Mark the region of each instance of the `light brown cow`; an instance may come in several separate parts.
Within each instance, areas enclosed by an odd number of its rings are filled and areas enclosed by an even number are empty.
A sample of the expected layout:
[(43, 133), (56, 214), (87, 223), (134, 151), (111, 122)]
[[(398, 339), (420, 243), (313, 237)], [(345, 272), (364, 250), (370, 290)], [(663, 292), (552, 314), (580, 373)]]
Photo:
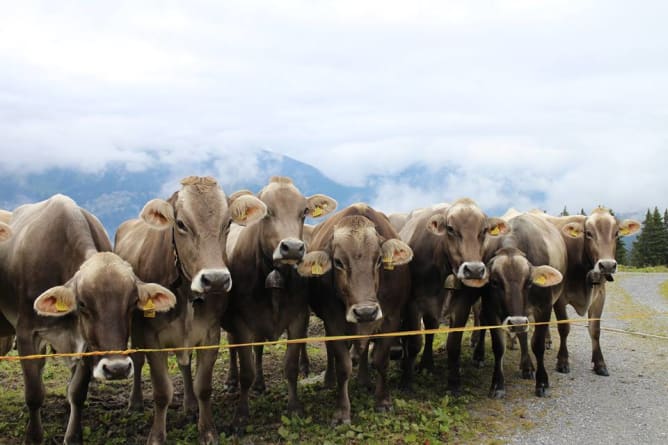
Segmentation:
[[(305, 337), (307, 333), (309, 310), (304, 280), (294, 271), (294, 266), (301, 262), (305, 253), (305, 244), (303, 240), (304, 221), (306, 217), (317, 218), (327, 215), (336, 208), (337, 202), (328, 196), (318, 194), (305, 198), (290, 179), (285, 177), (272, 177), (267, 185), (258, 194), (258, 198), (267, 206), (267, 217), (253, 225), (236, 229), (235, 242), (228, 242), (227, 249), (231, 273), (236, 284), (231, 293), (230, 306), (224, 315), (222, 322), (223, 327), (230, 335), (231, 343), (244, 343), (255, 341), (275, 340), (286, 330), (289, 339)], [(240, 393), (233, 426), (236, 431), (241, 431), (247, 422), (249, 414), (248, 394), (251, 383), (257, 391), (264, 391), (265, 384), (262, 366), (262, 347), (255, 348), (255, 366), (253, 366), (251, 347), (241, 347), (233, 349), (231, 355), (229, 386), (236, 386), (236, 359), (238, 355), (240, 367)], [(285, 361), (285, 376), (288, 382), (288, 412), (297, 412), (302, 409), (297, 396), (297, 383), (300, 345), (296, 344), (287, 345)]]
[[(115, 248), (116, 252), (130, 262), (138, 276), (158, 282), (173, 290), (177, 299), (176, 308), (168, 315), (134, 316), (131, 342), (137, 348), (153, 348), (190, 347), (204, 345), (218, 345), (220, 340), (220, 320), (228, 305), (228, 293), (232, 287), (232, 278), (226, 264), (225, 246), (230, 223), (248, 224), (258, 221), (266, 216), (266, 205), (251, 195), (238, 195), (231, 203), (213, 177), (188, 177), (181, 181), (182, 188), (167, 201), (155, 199), (146, 204), (139, 219), (124, 222), (117, 230)], [(214, 424), (211, 403), (211, 384), (213, 368), (218, 350), (197, 350), (197, 368), (193, 385), (190, 367), (190, 353), (177, 353), (180, 368), (184, 377), (184, 406), (189, 407), (196, 399), (199, 409), (199, 443), (218, 443), (219, 439)], [(147, 444), (163, 444), (166, 440), (166, 414), (173, 395), (173, 385), (168, 372), (166, 352), (150, 352), (147, 356), (151, 370), (155, 409), (153, 423)], [(131, 399), (141, 404), (140, 380), (136, 378)]]
[[(480, 288), (487, 283), (488, 272), (483, 259), (485, 242), (488, 238), (502, 235), (507, 229), (507, 223), (499, 218), (489, 218), (470, 198), (456, 200), (451, 206), (444, 205), (418, 212), (414, 221), (408, 221), (400, 235), (413, 250), (415, 256), (410, 265), (412, 288), (412, 299), (410, 328), (417, 325), (420, 317), (424, 320), (425, 328), (437, 328), (443, 311), (449, 315), (451, 327), (458, 328), (466, 324), (472, 306), (481, 295)], [(460, 360), (462, 331), (450, 332), (447, 338), (448, 389), (456, 395), (461, 391)], [(420, 365), (421, 369), (433, 369), (432, 335), (427, 335)], [(445, 281), (450, 274), (457, 278), (450, 283)]]
[[(131, 315), (150, 304), (154, 311), (168, 311), (175, 303), (175, 296), (161, 285), (144, 283), (135, 276), (129, 264), (111, 252), (111, 244), (100, 222), (92, 215), (79, 207), (68, 197), (56, 195), (46, 201), (22, 206), (14, 211), (11, 223), (13, 237), (0, 245), (0, 268), (3, 272), (0, 282), (0, 308), (4, 317), (16, 331), (19, 355), (44, 354), (48, 343), (58, 352), (113, 351), (126, 349), (130, 333)], [(71, 361), (73, 373), (68, 389), (70, 415), (64, 443), (82, 443), (81, 414), (91, 376), (99, 380), (128, 378), (134, 373), (130, 357), (110, 354)], [(40, 411), (45, 393), (41, 375), (45, 360), (22, 360), (25, 388), (25, 398), (29, 415), (25, 443), (42, 443), (43, 433)]]
[[(600, 333), (600, 321), (606, 296), (605, 282), (610, 281), (617, 268), (615, 257), (617, 238), (635, 233), (640, 229), (641, 225), (638, 221), (627, 219), (620, 222), (605, 208), (600, 207), (593, 210), (589, 216), (580, 215), (561, 217), (542, 215), (559, 229), (566, 244), (568, 260), (568, 269), (564, 279), (565, 291), (553, 308), (558, 320), (567, 320), (566, 305), (570, 303), (580, 316), (587, 315), (594, 320), (589, 322), (589, 331), (592, 342), (592, 359), (593, 369), (596, 374), (604, 376), (609, 375), (599, 343)], [(558, 327), (560, 338), (560, 346), (557, 362), (557, 371), (567, 374), (570, 370), (568, 359), (567, 338), (571, 327), (566, 323), (560, 323)]]
[[(310, 251), (297, 269), (302, 276), (313, 277), (309, 282), (310, 303), (313, 310), (324, 322), (327, 335), (364, 334), (397, 331), (401, 325), (403, 311), (409, 298), (410, 282), (409, 269), (404, 265), (412, 259), (412, 251), (404, 242), (400, 241), (385, 215), (364, 204), (355, 204), (333, 215), (315, 229)], [(350, 423), (350, 402), (348, 394), (348, 383), (352, 370), (352, 363), (347, 343), (342, 341), (328, 342), (328, 352), (334, 353), (338, 393), (337, 408), (333, 417), (333, 423)], [(375, 397), (377, 410), (385, 410), (392, 408), (387, 381), (387, 372), (390, 348), (395, 342), (392, 338), (377, 339), (373, 355), (373, 361), (378, 374)], [(416, 347), (409, 354), (418, 353)]]

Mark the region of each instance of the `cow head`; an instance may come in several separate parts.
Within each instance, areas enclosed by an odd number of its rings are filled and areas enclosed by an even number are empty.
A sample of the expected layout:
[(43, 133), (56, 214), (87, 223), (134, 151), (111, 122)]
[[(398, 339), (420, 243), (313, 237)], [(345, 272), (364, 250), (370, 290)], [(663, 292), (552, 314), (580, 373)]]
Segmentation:
[(532, 286), (547, 287), (559, 284), (563, 278), (561, 273), (556, 269), (548, 265), (535, 266), (530, 263), (522, 251), (515, 248), (503, 248), (496, 252), (495, 256), (488, 262), (490, 299), (498, 310), (498, 314), (503, 320), (503, 324), (512, 332), (524, 332), (528, 331), (529, 301), (529, 293)]
[(383, 316), (378, 297), (381, 273), (390, 272), (396, 266), (408, 263), (414, 257), (410, 247), (399, 239), (385, 239), (379, 235), (372, 221), (362, 216), (348, 216), (341, 219), (334, 227), (332, 238), (327, 252), (319, 251), (308, 253), (298, 268), (299, 273), (304, 276), (322, 275), (328, 271), (322, 265), (332, 268), (334, 284), (338, 294), (342, 299), (346, 307), (346, 321), (353, 323), (365, 323), (380, 320)]
[(318, 218), (334, 211), (337, 205), (336, 200), (324, 195), (314, 195), (306, 199), (288, 177), (272, 177), (268, 185), (261, 190), (257, 197), (267, 206), (267, 214), (258, 224), (261, 248), (265, 258), (271, 258), (274, 265), (289, 264), (296, 264), (302, 259), (305, 252), (305, 244), (303, 238), (304, 221), (306, 217)]
[(266, 205), (258, 199), (248, 194), (235, 194), (230, 201), (213, 178), (192, 176), (181, 181), (183, 187), (167, 201), (156, 199), (149, 201), (139, 216), (152, 227), (163, 230), (172, 229), (174, 247), (182, 276), (189, 281), (193, 299), (203, 299), (207, 294), (231, 290), (232, 280), (226, 261), (225, 245), (231, 221), (244, 226), (262, 219), (267, 213)]
[[(71, 314), (76, 317), (79, 333), (88, 351), (118, 351), (126, 349), (130, 332), (131, 316), (133, 311), (138, 310), (164, 312), (172, 308), (176, 302), (176, 298), (172, 292), (162, 286), (152, 283), (143, 283), (136, 277), (130, 265), (115, 254), (107, 252), (93, 254), (66, 284), (48, 289), (36, 298), (33, 307), (39, 315), (49, 317), (61, 317)], [(105, 356), (93, 356), (93, 375), (98, 380), (130, 378), (133, 373), (133, 362), (127, 355), (112, 354)]]
[(0, 242), (8, 239), (12, 236), (12, 232), (11, 227), (7, 224), (3, 222), (0, 221)]
[(505, 221), (499, 218), (488, 218), (476, 204), (471, 199), (460, 199), (451, 206), (433, 215), (427, 222), (427, 229), (436, 235), (444, 238), (445, 247), (450, 265), (457, 278), (469, 287), (481, 287), (488, 281), (488, 272), (483, 260), (485, 239), (490, 236), (497, 236), (507, 233), (509, 229)]
[(617, 239), (637, 232), (641, 226), (640, 222), (629, 219), (619, 222), (607, 208), (598, 207), (587, 217), (576, 218), (562, 227), (564, 238), (582, 240), (584, 260), (592, 267), (592, 271), (595, 275), (609, 277), (617, 271), (616, 252)]

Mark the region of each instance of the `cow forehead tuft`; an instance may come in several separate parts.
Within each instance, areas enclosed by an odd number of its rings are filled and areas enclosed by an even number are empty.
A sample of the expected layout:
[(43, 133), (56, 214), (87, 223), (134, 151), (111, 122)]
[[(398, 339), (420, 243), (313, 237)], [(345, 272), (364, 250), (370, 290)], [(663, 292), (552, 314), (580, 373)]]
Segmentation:
[(335, 226), (335, 230), (343, 229), (347, 229), (353, 231), (357, 231), (362, 229), (373, 228), (375, 231), (375, 224), (369, 219), (364, 216), (358, 215), (350, 215), (342, 218)]
[(202, 186), (213, 187), (218, 185), (218, 184), (215, 178), (208, 176), (204, 177), (196, 176), (189, 176), (182, 179), (180, 183), (185, 187), (186, 186), (197, 185)]
[(284, 176), (272, 176), (269, 181), (270, 183), (287, 184), (293, 184), (293, 182), (291, 178)]

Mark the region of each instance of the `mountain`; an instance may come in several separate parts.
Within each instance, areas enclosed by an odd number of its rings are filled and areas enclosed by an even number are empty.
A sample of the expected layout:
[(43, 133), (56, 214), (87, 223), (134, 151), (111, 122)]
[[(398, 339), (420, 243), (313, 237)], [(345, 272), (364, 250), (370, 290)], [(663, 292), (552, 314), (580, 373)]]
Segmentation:
[[(178, 180), (191, 174), (215, 176), (228, 195), (239, 189), (247, 189), (257, 193), (266, 183), (271, 175), (289, 176), (305, 196), (317, 193), (327, 194), (337, 199), (340, 208), (359, 201), (369, 201), (370, 192), (364, 188), (344, 186), (328, 178), (314, 167), (291, 158), (265, 151), (255, 153), (254, 174), (247, 175), (233, 174), (231, 178), (217, 172), (215, 165), (221, 159), (205, 159), (198, 163), (187, 165), (173, 165), (158, 161), (148, 169), (139, 171), (127, 168), (124, 164), (110, 164), (100, 172), (89, 173), (69, 168), (53, 168), (39, 173), (17, 174), (3, 174), (3, 186), (0, 192), (0, 208), (11, 210), (22, 204), (41, 201), (57, 193), (69, 196), (81, 206), (94, 214), (101, 220), (112, 240), (117, 227), (125, 220), (135, 218), (148, 200), (158, 197), (166, 199), (174, 191), (178, 190)], [(229, 165), (222, 171), (230, 171)]]

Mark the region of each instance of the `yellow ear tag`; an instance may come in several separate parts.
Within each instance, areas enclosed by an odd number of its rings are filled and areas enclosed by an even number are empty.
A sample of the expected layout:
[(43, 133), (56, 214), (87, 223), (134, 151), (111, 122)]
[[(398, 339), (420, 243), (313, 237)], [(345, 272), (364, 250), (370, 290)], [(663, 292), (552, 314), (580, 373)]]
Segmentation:
[(489, 233), (493, 236), (498, 236), (500, 233), (500, 229), (497, 225), (492, 228)]
[(627, 236), (630, 232), (631, 231), (627, 228), (625, 227), (620, 229), (619, 234), (621, 236)]
[(311, 216), (314, 217), (318, 217), (322, 215), (323, 213), (323, 211), (322, 207), (318, 206), (316, 206), (312, 212)]
[(322, 266), (318, 263), (315, 263), (312, 265), (311, 272), (314, 275), (323, 275), (323, 270)]
[(143, 308), (145, 318), (155, 318), (156, 315), (155, 306), (152, 299), (150, 298), (149, 298)]
[(248, 215), (247, 214), (247, 210), (244, 208), (242, 212), (240, 213), (238, 218), (242, 221), (244, 221), (246, 220)]
[(571, 228), (569, 232), (570, 236), (574, 238), (577, 238), (579, 235), (579, 231), (577, 229), (573, 228)]
[(69, 306), (67, 304), (60, 300), (57, 300), (55, 304), (55, 308), (57, 312), (66, 312), (69, 310)]
[(547, 280), (545, 276), (544, 275), (540, 275), (533, 280), (536, 285), (542, 286), (546, 284)]
[(392, 256), (387, 258), (383, 258), (382, 262), (385, 270), (394, 270), (395, 266), (394, 265)]

